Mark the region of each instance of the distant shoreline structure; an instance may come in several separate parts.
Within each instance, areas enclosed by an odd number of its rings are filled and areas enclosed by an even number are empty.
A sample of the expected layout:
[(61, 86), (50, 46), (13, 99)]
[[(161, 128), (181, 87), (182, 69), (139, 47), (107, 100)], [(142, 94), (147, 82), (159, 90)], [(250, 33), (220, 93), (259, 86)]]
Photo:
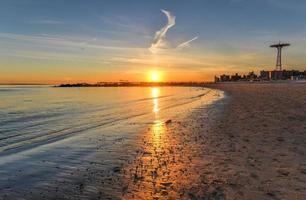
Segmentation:
[(125, 82), (119, 81), (121, 82), (99, 82), (94, 84), (86, 83), (65, 84), (61, 84), (54, 87), (165, 87), (170, 86), (183, 87), (202, 87), (213, 82)]
[(41, 83), (0, 83), (0, 86), (10, 85), (15, 86), (16, 84), (16, 86), (20, 85), (21, 86), (31, 86), (38, 85), (36, 86), (43, 85), (53, 85), (55, 84)]
[(237, 73), (230, 75), (225, 74), (218, 76), (220, 77), (215, 76), (215, 81), (213, 82), (232, 82), (247, 81), (251, 82), (256, 81), (269, 81), (290, 80), (295, 81), (302, 80), (306, 80), (306, 70), (302, 71), (296, 70), (273, 70), (271, 71), (261, 70), (259, 75), (255, 74), (254, 71), (250, 72), (246, 75), (241, 75)]

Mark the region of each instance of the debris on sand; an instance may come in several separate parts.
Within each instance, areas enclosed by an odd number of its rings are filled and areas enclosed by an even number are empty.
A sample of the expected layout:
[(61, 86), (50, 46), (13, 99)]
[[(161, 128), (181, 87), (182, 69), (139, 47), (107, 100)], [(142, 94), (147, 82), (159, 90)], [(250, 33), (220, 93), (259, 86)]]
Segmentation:
[(172, 123), (172, 120), (170, 119), (165, 122), (166, 125)]

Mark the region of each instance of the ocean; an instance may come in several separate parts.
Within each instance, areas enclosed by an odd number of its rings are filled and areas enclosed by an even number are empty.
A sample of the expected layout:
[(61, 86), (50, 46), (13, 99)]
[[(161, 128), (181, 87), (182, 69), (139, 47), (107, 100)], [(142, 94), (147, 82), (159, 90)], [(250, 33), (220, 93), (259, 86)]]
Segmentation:
[[(48, 86), (0, 86), (0, 193), (7, 193), (17, 198), (25, 196), (30, 196), (36, 191), (45, 190), (41, 188), (52, 188), (58, 181), (72, 184), (80, 180), (80, 172), (85, 176), (86, 172), (94, 163), (101, 173), (116, 169), (119, 169), (136, 155), (139, 138), (148, 132), (153, 131), (158, 132), (161, 124), (173, 123), (178, 119), (182, 119), (196, 108), (208, 106), (224, 96), (221, 91), (196, 87), (127, 87), (93, 88), (63, 88)], [(77, 171), (79, 176), (74, 175)], [(101, 174), (100, 180), (104, 179)]]

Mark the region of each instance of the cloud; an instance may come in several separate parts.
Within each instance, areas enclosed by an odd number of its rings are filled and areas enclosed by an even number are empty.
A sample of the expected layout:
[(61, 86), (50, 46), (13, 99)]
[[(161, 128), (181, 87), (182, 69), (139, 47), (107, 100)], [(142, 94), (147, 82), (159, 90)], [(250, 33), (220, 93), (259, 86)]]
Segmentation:
[[(114, 56), (119, 55), (136, 55), (140, 52), (144, 52), (145, 48), (133, 47), (122, 45), (110, 46), (104, 43), (112, 43), (113, 40), (94, 41), (92, 38), (61, 35), (39, 34), (41, 35), (28, 35), (0, 32), (0, 40), (5, 48), (0, 48), (0, 57), (3, 58), (9, 57), (30, 59), (35, 60), (53, 60), (61, 62), (75, 62), (105, 64), (105, 62), (110, 62), (115, 63), (109, 59), (110, 55)], [(131, 64), (133, 62), (140, 62), (137, 60), (129, 60)]]
[(195, 37), (187, 41), (182, 43), (177, 46), (177, 49), (180, 50), (186, 47), (188, 47), (191, 42), (199, 38), (198, 37), (198, 36)]
[[(31, 44), (31, 45), (42, 46), (54, 47), (63, 48), (63, 47), (68, 48), (74, 48), (78, 49), (83, 48), (100, 49), (111, 50), (119, 50), (117, 51), (123, 50), (127, 51), (136, 50), (143, 50), (143, 48), (132, 47), (120, 46), (113, 46), (105, 45), (101, 43), (96, 43), (98, 42), (91, 39), (75, 37), (62, 35), (51, 35), (49, 34), (31, 35), (16, 34), (12, 33), (0, 32), (0, 40), (5, 41), (12, 41), (16, 42), (18, 41), (27, 42)], [(112, 40), (111, 39), (108, 43), (112, 42)]]
[(166, 39), (165, 41), (167, 31), (172, 27), (175, 25), (175, 19), (177, 18), (168, 11), (166, 10), (161, 10), (166, 16), (168, 21), (166, 25), (158, 31), (155, 34), (154, 40), (149, 49), (152, 53), (158, 53), (159, 50), (165, 48), (166, 48)]
[(172, 48), (172, 49), (168, 47), (168, 43), (166, 39), (166, 35), (168, 31), (171, 27), (175, 26), (176, 23), (175, 22), (176, 17), (170, 12), (166, 10), (160, 10), (166, 15), (167, 19), (167, 24), (164, 25), (160, 30), (155, 33), (155, 36), (153, 41), (150, 47), (149, 46), (149, 51), (154, 54), (156, 54), (161, 52), (164, 50), (181, 50), (189, 46), (191, 42), (199, 38), (198, 37), (198, 36), (195, 37), (178, 45), (177, 46), (176, 48)]

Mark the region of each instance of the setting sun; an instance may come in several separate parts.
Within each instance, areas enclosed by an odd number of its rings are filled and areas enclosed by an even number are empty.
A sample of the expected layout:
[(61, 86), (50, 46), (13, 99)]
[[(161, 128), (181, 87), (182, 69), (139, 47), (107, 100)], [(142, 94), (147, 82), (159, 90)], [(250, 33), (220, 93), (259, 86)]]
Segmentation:
[(151, 80), (152, 82), (156, 82), (160, 81), (160, 76), (158, 72), (151, 72)]

